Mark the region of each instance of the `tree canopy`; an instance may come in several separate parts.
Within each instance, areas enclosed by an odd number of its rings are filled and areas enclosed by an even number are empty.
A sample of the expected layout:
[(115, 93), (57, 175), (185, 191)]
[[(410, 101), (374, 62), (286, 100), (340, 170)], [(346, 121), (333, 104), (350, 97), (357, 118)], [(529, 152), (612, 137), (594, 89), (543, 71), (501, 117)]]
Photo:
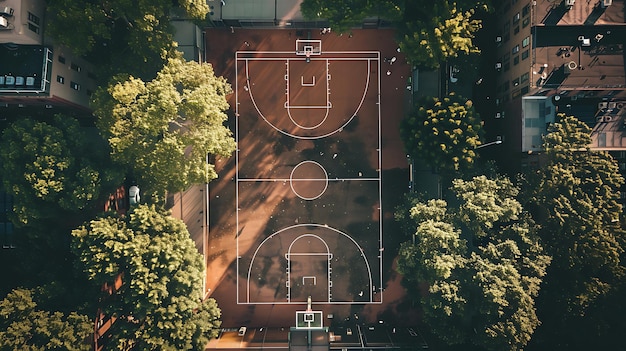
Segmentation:
[(115, 73), (126, 72), (144, 73), (148, 75), (160, 67), (166, 58), (171, 56), (176, 48), (173, 38), (173, 29), (170, 24), (170, 14), (172, 7), (178, 5), (190, 18), (204, 20), (209, 10), (205, 0), (143, 0), (139, 1), (117, 0), (49, 0), (47, 4), (46, 25), (46, 33), (54, 39), (56, 43), (69, 47), (78, 55), (86, 55), (102, 69), (111, 70)]
[(203, 350), (209, 339), (216, 336), (220, 325), (220, 311), (214, 299), (203, 300), (202, 284), (204, 271), (204, 263), (183, 222), (157, 210), (154, 206), (140, 205), (125, 219), (114, 217), (105, 217), (94, 220), (72, 232), (73, 238), (72, 249), (79, 259), (79, 267), (95, 285), (114, 280), (119, 273), (123, 273), (123, 286), (115, 298), (103, 301), (101, 307), (105, 313), (118, 317), (115, 328), (111, 330), (111, 342), (116, 346), (132, 344), (138, 349), (187, 350)]
[(407, 57), (411, 64), (424, 68), (438, 68), (440, 63), (449, 59), (480, 52), (473, 41), (474, 35), (481, 27), (481, 21), (475, 17), (476, 10), (485, 11), (491, 11), (490, 1), (460, 1), (452, 2), (445, 0), (426, 1), (420, 0), (304, 0), (301, 6), (301, 10), (305, 18), (312, 19), (326, 19), (336, 31), (343, 32), (360, 25), (365, 18), (376, 16), (393, 23), (398, 31), (398, 39), (400, 47)]
[(589, 323), (580, 323), (583, 316), (597, 315), (598, 302), (615, 293), (625, 276), (626, 268), (623, 261), (626, 242), (626, 236), (618, 221), (621, 216), (621, 208), (617, 202), (623, 181), (616, 162), (607, 152), (589, 150), (591, 129), (585, 124), (572, 116), (559, 115), (556, 122), (551, 125), (544, 139), (545, 163), (540, 169), (527, 175), (528, 202), (543, 225), (539, 233), (548, 253), (554, 257), (540, 299), (547, 332), (557, 336), (552, 339), (563, 345), (582, 345), (581, 334), (585, 330), (585, 339), (601, 344), (611, 326), (604, 323), (601, 317), (592, 323), (598, 332), (590, 333), (584, 329)]
[(400, 134), (405, 146), (407, 153), (414, 157), (419, 157), (423, 159), (431, 166), (443, 172), (454, 172), (465, 171), (472, 168), (478, 155), (475, 150), (481, 143), (483, 132), (481, 122), (471, 100), (467, 100), (456, 94), (452, 93), (441, 100), (433, 97), (429, 97), (416, 101), (413, 109), (407, 117), (400, 124)]
[(480, 53), (473, 41), (474, 35), (481, 27), (481, 21), (474, 18), (475, 9), (471, 9), (464, 11), (457, 8), (455, 3), (444, 1), (434, 6), (427, 16), (415, 18), (411, 15), (406, 16), (404, 21), (398, 25), (399, 39), (399, 46), (412, 64), (425, 68), (438, 68), (440, 63), (452, 58)]
[(544, 252), (536, 237), (534, 223), (516, 199), (519, 190), (506, 178), (489, 179), (483, 175), (469, 181), (453, 180), (453, 190), (456, 195), (459, 206), (449, 206), (445, 200), (431, 200), (419, 203), (410, 209), (410, 213), (417, 226), (413, 240), (402, 244), (398, 260), (398, 269), (409, 285), (428, 284), (429, 292), (420, 298), (425, 321), (436, 335), (449, 344), (472, 344), (488, 350), (521, 350), (529, 341), (539, 321), (535, 313), (535, 299), (550, 259)]
[(93, 324), (88, 317), (73, 312), (67, 315), (60, 312), (51, 312), (39, 310), (36, 303), (33, 299), (33, 291), (26, 289), (20, 288), (11, 291), (0, 303), (0, 350), (5, 351), (21, 350), (40, 351), (58, 349), (58, 350), (83, 351), (91, 350), (89, 339), (93, 334)]
[(100, 171), (94, 164), (94, 155), (90, 155), (88, 150), (93, 150), (88, 145), (85, 134), (76, 120), (68, 116), (56, 115), (51, 123), (37, 121), (30, 118), (19, 119), (4, 130), (0, 144), (0, 163), (3, 175), (2, 180), (4, 189), (9, 193), (13, 194), (14, 202), (15, 223), (26, 225), (45, 218), (49, 219), (59, 214), (59, 211), (80, 211), (88, 207), (99, 196), (102, 183), (109, 180), (109, 173)]
[(223, 77), (216, 77), (211, 65), (185, 61), (180, 58), (170, 59), (154, 80), (147, 82), (134, 77), (119, 78), (106, 89), (100, 89), (96, 94), (93, 104), (98, 126), (111, 145), (113, 159), (121, 165), (129, 167), (141, 182), (152, 187), (156, 192), (185, 190), (189, 185), (207, 182), (217, 177), (213, 165), (207, 164), (207, 154), (229, 156), (235, 148), (234, 138), (226, 125), (228, 104), (226, 98), (233, 90)]

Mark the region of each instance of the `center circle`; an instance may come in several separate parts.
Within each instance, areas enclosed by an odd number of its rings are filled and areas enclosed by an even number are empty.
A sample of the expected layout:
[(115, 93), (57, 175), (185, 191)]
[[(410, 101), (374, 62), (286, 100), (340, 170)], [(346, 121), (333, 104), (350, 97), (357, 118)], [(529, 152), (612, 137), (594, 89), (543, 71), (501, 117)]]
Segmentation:
[(318, 198), (326, 191), (328, 184), (328, 176), (326, 171), (319, 163), (312, 161), (303, 161), (293, 168), (290, 175), (290, 186), (295, 195), (304, 200), (313, 200)]

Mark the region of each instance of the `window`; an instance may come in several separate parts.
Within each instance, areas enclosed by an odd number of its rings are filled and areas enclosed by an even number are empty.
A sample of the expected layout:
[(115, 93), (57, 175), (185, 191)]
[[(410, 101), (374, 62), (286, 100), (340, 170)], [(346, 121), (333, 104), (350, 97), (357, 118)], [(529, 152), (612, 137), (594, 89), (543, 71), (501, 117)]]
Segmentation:
[(529, 86), (528, 85), (524, 86), (521, 90), (521, 94), (527, 94), (529, 91)]
[(70, 66), (71, 69), (77, 72), (80, 72), (81, 71), (81, 67), (76, 64), (77, 63), (72, 62)]
[(30, 12), (28, 12), (28, 21), (31, 22), (36, 25), (39, 25), (40, 21), (39, 17)]
[(513, 16), (513, 23), (515, 23), (519, 22), (520, 18), (520, 14), (519, 12), (517, 13)]
[(33, 24), (29, 22), (28, 25), (28, 29), (37, 34), (39, 33), (39, 27), (34, 25)]
[(58, 74), (56, 79), (58, 83), (63, 84), (64, 84), (64, 77), (59, 75)]
[(28, 29), (38, 34), (39, 32), (40, 18), (34, 14), (30, 12), (28, 12)]
[(508, 92), (509, 88), (509, 82), (508, 80), (504, 82), (502, 87), (502, 91), (504, 92)]
[(522, 60), (524, 60), (528, 58), (529, 56), (529, 50), (525, 50), (524, 52), (523, 50), (521, 57), (522, 55)]
[(519, 81), (519, 76), (517, 79), (516, 77), (513, 81), (512, 80), (513, 86), (517, 86), (521, 83)]
[(510, 69), (510, 65), (508, 61), (507, 63), (504, 64), (504, 70), (505, 72), (509, 70)]
[(523, 8), (522, 12), (522, 16), (525, 17), (529, 15), (530, 9), (530, 4), (528, 4)]
[(514, 34), (515, 34), (519, 33), (520, 29), (519, 25), (518, 27), (517, 25), (514, 29)]
[(58, 58), (58, 62), (63, 63), (61, 64), (65, 64), (66, 60), (64, 56), (59, 55)]
[(521, 83), (523, 83), (529, 80), (529, 74), (528, 72), (523, 74), (522, 73), (521, 79)]
[(514, 65), (520, 64), (519, 63), (520, 59), (519, 60), (519, 56), (515, 56), (513, 60)]
[(80, 84), (77, 83), (72, 81), (70, 84), (71, 88), (74, 90), (79, 91), (81, 87), (80, 88)]
[(515, 45), (517, 46), (513, 47), (512, 52), (511, 50), (512, 54), (515, 54), (519, 52), (520, 50), (520, 49), (519, 45)]
[(97, 78), (95, 74), (96, 73), (94, 73), (90, 71), (90, 72), (87, 73), (87, 76), (91, 79), (96, 80)]
[(525, 18), (522, 22), (522, 24), (523, 28), (527, 27), (529, 25), (530, 21), (530, 19), (529, 18)]
[(528, 35), (527, 37), (523, 39), (522, 44), (522, 45), (524, 48), (528, 46), (530, 41), (530, 37)]

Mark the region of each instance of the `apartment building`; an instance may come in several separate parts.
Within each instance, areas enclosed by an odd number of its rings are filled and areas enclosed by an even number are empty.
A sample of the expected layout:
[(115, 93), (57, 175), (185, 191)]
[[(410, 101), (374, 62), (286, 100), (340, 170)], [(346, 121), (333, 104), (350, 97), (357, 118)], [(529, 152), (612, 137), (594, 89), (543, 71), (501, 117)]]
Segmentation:
[[(521, 169), (539, 167), (542, 148), (542, 137), (559, 112), (575, 116), (592, 128), (590, 148), (608, 151), (618, 160), (622, 173), (626, 175), (626, 78), (625, 63), (626, 29), (624, 0), (506, 0), (496, 4), (497, 30), (494, 38), (497, 48), (495, 70), (497, 86), (495, 102), (496, 108), (492, 122), (506, 141), (503, 146), (507, 147), (510, 155), (520, 155), (515, 159)], [(626, 189), (622, 189), (622, 198), (626, 204)]]
[(546, 133), (546, 126), (553, 121), (556, 114), (561, 112), (573, 115), (586, 122), (592, 127), (605, 119), (597, 117), (608, 114), (612, 120), (621, 119), (623, 103), (626, 99), (626, 82), (624, 66), (624, 46), (626, 42), (626, 24), (624, 20), (624, 0), (506, 0), (497, 5), (498, 30), (494, 38), (497, 47), (497, 61), (494, 68), (497, 72), (496, 111), (494, 117), (513, 151), (525, 153), (541, 151), (542, 136)]
[(53, 44), (44, 36), (45, 0), (2, 0), (0, 4), (0, 70), (0, 108), (16, 107), (20, 108), (38, 106), (49, 108), (61, 107), (89, 111), (89, 97), (96, 87), (94, 69), (87, 61), (75, 55), (69, 50)]

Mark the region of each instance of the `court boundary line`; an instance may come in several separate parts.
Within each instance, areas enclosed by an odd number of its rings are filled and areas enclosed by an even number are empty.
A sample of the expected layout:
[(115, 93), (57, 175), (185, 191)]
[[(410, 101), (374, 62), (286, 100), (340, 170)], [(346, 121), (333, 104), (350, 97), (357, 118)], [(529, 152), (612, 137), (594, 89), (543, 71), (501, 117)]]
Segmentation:
[[(239, 143), (239, 74), (238, 61), (245, 60), (247, 91), (256, 111), (269, 125), (280, 133), (296, 139), (313, 140), (327, 137), (341, 131), (354, 119), (364, 103), (370, 85), (372, 61), (375, 61), (377, 69), (377, 87), (376, 98), (378, 125), (378, 165), (382, 168), (382, 133), (381, 126), (382, 122), (381, 107), (381, 69), (380, 51), (332, 51), (324, 52), (324, 56), (332, 55), (330, 58), (307, 57), (300, 60), (352, 61), (367, 61), (367, 77), (365, 87), (360, 101), (354, 113), (339, 129), (320, 136), (304, 137), (291, 134), (283, 131), (272, 125), (260, 111), (253, 96), (249, 82), (248, 61), (277, 60), (282, 61), (290, 59), (282, 55), (289, 55), (293, 58), (294, 53), (287, 51), (235, 51), (235, 133), (236, 142)], [(381, 169), (377, 169), (378, 178), (359, 177), (359, 178), (328, 179), (328, 181), (352, 181), (357, 180), (378, 181), (378, 185), (379, 243), (379, 253), (377, 257), (379, 262), (379, 285), (378, 289), (373, 284), (373, 278), (369, 261), (363, 250), (351, 236), (339, 230), (326, 225), (312, 224), (301, 224), (284, 228), (265, 239), (258, 245), (250, 262), (252, 264), (260, 248), (265, 241), (277, 233), (298, 226), (322, 226), (335, 231), (346, 237), (358, 247), (367, 267), (370, 288), (369, 295), (369, 301), (347, 301), (327, 302), (327, 304), (349, 305), (382, 304), (384, 300), (383, 260), (383, 248), (382, 177)], [(240, 222), (239, 217), (239, 182), (251, 180), (251, 178), (239, 178), (239, 146), (237, 146), (235, 159), (236, 167), (235, 175), (236, 185), (235, 195), (236, 203), (236, 268), (237, 282), (239, 278), (241, 256), (239, 249)], [(250, 293), (248, 287), (247, 301), (241, 302), (238, 282), (236, 286), (237, 294), (237, 304), (256, 304), (260, 305), (267, 304), (300, 304), (300, 302), (282, 302), (278, 301), (258, 302), (250, 302)], [(275, 58), (263, 57), (239, 57), (246, 54), (263, 55), (281, 55)], [(377, 290), (380, 294), (379, 300), (373, 300)], [(334, 55), (346, 55), (349, 57), (331, 57)], [(277, 179), (267, 179), (274, 182), (281, 181)], [(374, 57), (362, 57), (372, 55)], [(250, 272), (251, 265), (247, 271)]]

